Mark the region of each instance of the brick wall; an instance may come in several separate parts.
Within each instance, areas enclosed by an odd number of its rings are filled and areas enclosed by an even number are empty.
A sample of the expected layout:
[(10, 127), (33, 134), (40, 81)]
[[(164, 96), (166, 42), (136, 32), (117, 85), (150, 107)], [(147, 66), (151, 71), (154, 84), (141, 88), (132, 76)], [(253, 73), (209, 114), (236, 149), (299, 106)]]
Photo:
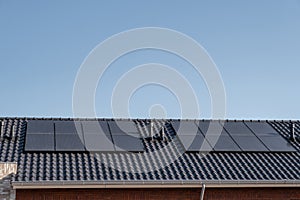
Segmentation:
[[(90, 200), (88, 199), (97, 200), (139, 200), (143, 199), (148, 200), (199, 200), (201, 189), (179, 189), (173, 188), (175, 189), (55, 189), (17, 190), (17, 200)], [(300, 188), (235, 188), (231, 189), (207, 188), (205, 194), (205, 200), (226, 200), (224, 199), (233, 200), (259, 200), (300, 200)]]

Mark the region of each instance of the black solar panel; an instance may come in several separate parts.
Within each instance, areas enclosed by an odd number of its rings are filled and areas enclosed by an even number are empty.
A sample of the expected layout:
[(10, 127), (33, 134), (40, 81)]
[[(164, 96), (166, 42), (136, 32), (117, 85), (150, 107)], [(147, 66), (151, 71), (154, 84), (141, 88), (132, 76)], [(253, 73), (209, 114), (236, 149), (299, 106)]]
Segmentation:
[(292, 147), (290, 143), (286, 141), (283, 137), (279, 136), (259, 136), (260, 140), (265, 144), (270, 151), (279, 151), (281, 152), (286, 151), (290, 152), (291, 151), (298, 151), (293, 147)]
[(56, 151), (85, 151), (85, 149), (83, 143), (80, 138), (76, 135), (66, 134), (60, 134), (56, 136)]
[(83, 132), (84, 136), (85, 146), (88, 151), (115, 151), (114, 144), (113, 146), (112, 138), (107, 125), (106, 121), (82, 121)]
[(141, 137), (134, 122), (130, 120), (124, 121), (126, 120), (116, 120), (112, 121), (108, 121), (109, 128), (111, 133), (114, 144), (115, 150), (118, 151), (123, 151), (140, 152), (144, 151), (143, 145), (141, 140), (140, 137)]
[(56, 121), (55, 124), (56, 144), (56, 151), (85, 151), (84, 144), (83, 134), (82, 132), (81, 123), (77, 121)]
[(211, 151), (212, 149), (212, 148), (207, 141), (201, 134), (197, 134), (196, 136), (190, 135), (178, 135), (178, 136), (184, 147), (186, 151), (194, 152), (203, 151)]
[(133, 136), (125, 135), (112, 135), (112, 136), (115, 146), (116, 151), (123, 151), (136, 152), (140, 152), (144, 151), (143, 145), (142, 144), (141, 139)]
[(215, 135), (210, 135), (206, 137), (206, 138), (211, 145), (212, 145), (214, 150), (217, 151), (230, 151), (228, 152), (235, 151), (242, 151), (232, 139), (230, 136), (223, 135), (219, 136)]
[(54, 125), (52, 121), (43, 120), (43, 121), (32, 120), (27, 122), (27, 131), (25, 143), (25, 150), (28, 151), (54, 151)]
[(134, 122), (129, 120), (127, 121), (123, 120), (117, 121), (109, 121), (110, 125), (109, 127), (107, 121), (87, 120), (78, 121), (58, 120), (33, 120), (28, 122), (27, 129), (25, 148), (26, 151), (54, 151), (61, 152), (68, 151), (66, 152), (74, 151), (78, 152), (89, 151), (107, 151), (111, 152), (120, 151), (125, 151), (140, 152), (144, 151), (143, 145), (137, 128)]
[(186, 121), (180, 120), (182, 121), (173, 121), (172, 124), (174, 128), (178, 135), (196, 135), (197, 131), (198, 133), (198, 128), (196, 124), (195, 125), (195, 121)]
[(25, 150), (28, 151), (54, 151), (54, 135), (53, 133), (51, 134), (28, 134), (26, 135)]
[(81, 125), (80, 121), (55, 121), (55, 130), (56, 134), (76, 134), (77, 132), (82, 133), (81, 126)]
[(27, 123), (27, 134), (40, 133), (48, 133), (53, 134), (54, 132), (54, 124), (52, 120), (29, 120)]
[(234, 135), (251, 136), (255, 136), (249, 128), (242, 122), (237, 122), (229, 121), (231, 122), (226, 122), (224, 123), (224, 127), (229, 134), (233, 136)]
[(265, 146), (257, 137), (253, 135), (254, 136), (236, 135), (232, 135), (233, 140), (236, 142), (243, 151), (254, 151), (267, 152), (269, 151)]
[(258, 136), (262, 135), (265, 136), (280, 136), (278, 132), (277, 134), (277, 131), (270, 126), (272, 125), (270, 125), (266, 122), (245, 122), (246, 125)]
[(218, 121), (174, 121), (173, 123), (175, 131), (177, 129), (177, 134), (186, 151), (211, 151), (209, 150), (218, 151), (242, 151), (232, 138), (231, 138)]
[(297, 150), (293, 147), (292, 147), (290, 143), (285, 139), (270, 125), (266, 122), (246, 122), (247, 125), (263, 143), (270, 151), (295, 151)]
[(203, 135), (207, 136), (208, 135), (221, 135), (228, 136), (227, 132), (226, 132), (218, 121), (198, 121), (200, 122), (196, 123), (201, 131)]
[(122, 135), (126, 136), (127, 135), (131, 135), (136, 136), (134, 135), (139, 135), (139, 133), (137, 129), (136, 124), (132, 121), (118, 120), (114, 120), (116, 121), (108, 121), (109, 127), (112, 135)]
[(238, 122), (230, 121), (224, 123), (224, 127), (228, 133), (229, 133), (237, 145), (244, 151), (258, 151), (267, 152), (269, 151), (265, 146), (256, 136), (243, 122)]

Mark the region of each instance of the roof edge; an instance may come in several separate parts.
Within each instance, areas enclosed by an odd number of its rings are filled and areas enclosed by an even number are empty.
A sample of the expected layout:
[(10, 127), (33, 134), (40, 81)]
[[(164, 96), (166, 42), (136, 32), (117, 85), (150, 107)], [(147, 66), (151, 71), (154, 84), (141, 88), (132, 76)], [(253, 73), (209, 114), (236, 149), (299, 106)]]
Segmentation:
[(283, 119), (277, 118), (228, 118), (223, 119), (213, 118), (124, 118), (120, 117), (116, 118), (112, 117), (73, 117), (45, 116), (39, 116), (35, 117), (31, 116), (15, 116), (17, 117), (10, 116), (4, 117), (6, 116), (0, 116), (0, 120), (10, 119), (23, 120), (185, 120), (190, 121), (194, 120), (205, 121), (227, 121), (232, 122), (230, 121), (237, 122), (241, 121), (252, 122), (299, 122), (300, 120), (296, 118), (287, 118)]
[(225, 181), (221, 180), (219, 181), (49, 181), (23, 182), (19, 182), (13, 181), (12, 185), (14, 189), (34, 189), (73, 188), (202, 188), (203, 183), (208, 188), (231, 188), (236, 187), (240, 188), (247, 187), (300, 187), (300, 180), (286, 180), (276, 181), (272, 180), (268, 181), (253, 180), (239, 181)]

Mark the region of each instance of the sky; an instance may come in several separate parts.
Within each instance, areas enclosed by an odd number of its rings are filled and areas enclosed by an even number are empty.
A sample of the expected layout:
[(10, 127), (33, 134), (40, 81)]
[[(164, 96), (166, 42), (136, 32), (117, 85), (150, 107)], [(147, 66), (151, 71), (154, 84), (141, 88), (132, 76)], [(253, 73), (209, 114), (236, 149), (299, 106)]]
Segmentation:
[[(192, 38), (204, 48), (215, 63), (222, 78), (226, 94), (226, 119), (300, 119), (300, 113), (300, 77), (300, 0), (281, 0), (225, 1), (217, 0), (203, 1), (167, 1), (138, 1), (133, 0), (123, 1), (73, 1), (69, 0), (33, 1), (0, 0), (0, 117), (72, 117), (73, 89), (77, 74), (84, 60), (96, 46), (111, 36), (131, 29), (147, 27), (157, 27), (175, 30)], [(151, 49), (137, 50), (121, 57), (111, 64), (99, 82), (95, 95), (95, 111), (97, 117), (128, 117), (113, 113), (111, 106), (113, 90), (122, 76), (138, 65), (156, 63), (167, 65), (176, 70), (190, 82), (191, 87), (195, 92), (200, 109), (199, 118), (212, 118), (212, 108), (211, 97), (204, 79), (196, 73), (190, 63), (172, 53)], [(151, 117), (182, 118), (181, 102), (169, 88), (154, 84), (148, 84), (133, 92), (130, 99), (116, 99), (117, 104), (128, 100), (129, 118), (147, 118)], [(148, 74), (143, 74), (140, 78), (146, 78)]]

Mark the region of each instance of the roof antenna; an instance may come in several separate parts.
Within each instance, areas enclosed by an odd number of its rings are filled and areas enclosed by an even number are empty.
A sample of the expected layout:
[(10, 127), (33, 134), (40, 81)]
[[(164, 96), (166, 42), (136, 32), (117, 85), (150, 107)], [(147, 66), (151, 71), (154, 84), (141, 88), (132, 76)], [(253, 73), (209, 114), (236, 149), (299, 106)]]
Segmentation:
[(296, 138), (295, 137), (295, 125), (296, 124), (292, 123), (290, 129), (290, 134), (291, 132), (290, 139), (291, 141), (295, 142)]
[(154, 125), (151, 119), (150, 126), (150, 134), (152, 141), (154, 138), (154, 132), (153, 131)]

